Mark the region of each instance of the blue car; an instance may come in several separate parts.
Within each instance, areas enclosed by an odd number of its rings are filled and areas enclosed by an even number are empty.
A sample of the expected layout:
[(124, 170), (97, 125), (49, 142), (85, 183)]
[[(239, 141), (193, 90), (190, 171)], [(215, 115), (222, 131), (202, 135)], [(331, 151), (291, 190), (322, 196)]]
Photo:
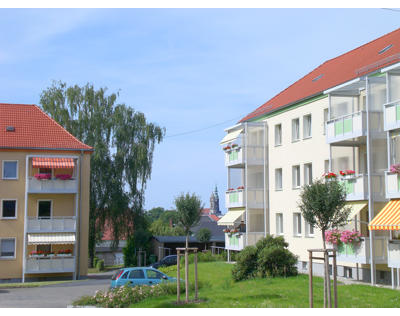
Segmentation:
[(177, 279), (166, 275), (158, 270), (150, 267), (136, 267), (134, 268), (124, 268), (117, 271), (113, 276), (111, 282), (111, 288), (119, 287), (128, 284), (129, 286), (144, 285), (154, 285), (163, 282), (173, 282)]

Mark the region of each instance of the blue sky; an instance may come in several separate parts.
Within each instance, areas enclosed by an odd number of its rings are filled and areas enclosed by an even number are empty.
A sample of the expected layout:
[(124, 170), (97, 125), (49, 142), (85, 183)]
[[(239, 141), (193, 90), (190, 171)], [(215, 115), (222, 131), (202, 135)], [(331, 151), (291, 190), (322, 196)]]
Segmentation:
[[(167, 128), (167, 137), (155, 150), (152, 178), (146, 192), (146, 208), (160, 206), (172, 209), (174, 197), (182, 192), (194, 192), (202, 198), (205, 206), (209, 206), (209, 197), (214, 186), (218, 185), (221, 209), (225, 211), (224, 194), (226, 187), (226, 171), (223, 153), (218, 143), (225, 134), (223, 130), (328, 59), (332, 58), (400, 27), (400, 11), (377, 9), (76, 9), (0, 9), (0, 102), (39, 103), (40, 94), (54, 79), (81, 85), (89, 82), (98, 87), (107, 87), (111, 93), (120, 90), (119, 100), (144, 113), (149, 120)], [(199, 129), (203, 131), (179, 136), (174, 135)]]

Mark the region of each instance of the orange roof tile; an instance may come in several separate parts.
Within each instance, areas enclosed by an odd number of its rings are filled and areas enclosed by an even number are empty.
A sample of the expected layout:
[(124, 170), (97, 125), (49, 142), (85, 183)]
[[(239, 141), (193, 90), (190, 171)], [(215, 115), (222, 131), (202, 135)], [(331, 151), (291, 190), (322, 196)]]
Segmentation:
[[(36, 105), (16, 104), (10, 104), (0, 103), (0, 149), (22, 149), (26, 148), (33, 149), (62, 150), (80, 150), (91, 151), (94, 149), (80, 141), (72, 135), (54, 120), (45, 113)], [(7, 131), (7, 127), (13, 127), (15, 131)]]
[[(384, 67), (400, 62), (400, 28), (392, 32), (337, 57), (329, 60), (324, 63), (265, 103), (242, 119), (240, 122), (247, 121), (300, 101), (320, 94), (326, 90)], [(378, 53), (389, 46), (392, 45), (388, 50)]]

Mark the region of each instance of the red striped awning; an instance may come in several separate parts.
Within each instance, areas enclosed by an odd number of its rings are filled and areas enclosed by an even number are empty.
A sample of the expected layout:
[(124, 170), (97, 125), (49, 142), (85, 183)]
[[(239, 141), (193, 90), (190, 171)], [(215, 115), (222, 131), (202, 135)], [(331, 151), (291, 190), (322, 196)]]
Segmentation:
[(400, 200), (392, 200), (385, 205), (385, 206), (375, 217), (368, 225), (369, 230), (400, 230)]
[(73, 158), (49, 158), (35, 157), (33, 158), (32, 159), (32, 166), (35, 168), (48, 168), (52, 169), (57, 168), (74, 168), (75, 164)]

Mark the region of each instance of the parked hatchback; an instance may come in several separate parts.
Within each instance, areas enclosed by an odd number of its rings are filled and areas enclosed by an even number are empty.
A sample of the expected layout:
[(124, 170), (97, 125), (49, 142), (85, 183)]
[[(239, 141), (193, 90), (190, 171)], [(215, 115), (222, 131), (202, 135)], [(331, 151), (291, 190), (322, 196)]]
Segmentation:
[(145, 267), (136, 267), (134, 268), (126, 268), (118, 270), (113, 276), (111, 280), (111, 288), (119, 287), (125, 285), (133, 286), (140, 285), (154, 285), (163, 282), (172, 282), (176, 281), (176, 278), (170, 277), (160, 271), (153, 268)]
[(176, 265), (177, 263), (177, 255), (170, 255), (165, 257), (159, 261), (149, 266), (156, 269), (163, 266), (167, 266)]

